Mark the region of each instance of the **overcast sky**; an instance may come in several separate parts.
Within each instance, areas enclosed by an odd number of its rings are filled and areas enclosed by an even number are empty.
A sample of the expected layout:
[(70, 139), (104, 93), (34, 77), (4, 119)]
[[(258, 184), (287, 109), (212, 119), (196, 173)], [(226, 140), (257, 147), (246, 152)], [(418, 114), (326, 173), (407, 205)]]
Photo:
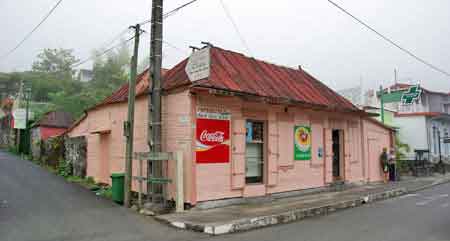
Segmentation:
[[(167, 19), (164, 26), (164, 40), (180, 49), (164, 46), (164, 67), (170, 67), (187, 57), (190, 52), (188, 45), (200, 45), (200, 41), (208, 41), (219, 47), (244, 53), (277, 64), (295, 67), (301, 65), (309, 72), (334, 89), (340, 89), (358, 85), (361, 78), (364, 86), (369, 87), (392, 83), (394, 78), (394, 67), (398, 69), (400, 80), (418, 82), (428, 89), (450, 92), (450, 78), (418, 62), (372, 33), (333, 6), (325, 0), (224, 0), (252, 51), (248, 52), (238, 37), (222, 8), (219, 0), (200, 0)], [(78, 59), (84, 59), (90, 56), (93, 49), (101, 47), (128, 26), (150, 18), (151, 0), (64, 0), (49, 19), (16, 51), (6, 59), (0, 61), (0, 71), (29, 70), (35, 57), (43, 48), (73, 48)], [(450, 73), (450, 1), (446, 0), (425, 1), (421, 0), (336, 0), (336, 2), (406, 48)], [(0, 55), (4, 54), (23, 38), (55, 3), (57, 0), (0, 0)], [(165, 13), (189, 0), (164, 0)], [(149, 39), (148, 34), (142, 41), (140, 58), (146, 56), (149, 48)], [(92, 62), (82, 66), (89, 68)]]

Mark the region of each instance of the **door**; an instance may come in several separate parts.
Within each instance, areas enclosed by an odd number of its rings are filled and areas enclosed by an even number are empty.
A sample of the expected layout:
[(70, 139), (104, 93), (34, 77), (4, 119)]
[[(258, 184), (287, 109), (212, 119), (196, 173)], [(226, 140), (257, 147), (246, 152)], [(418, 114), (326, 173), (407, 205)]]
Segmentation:
[(332, 147), (333, 153), (332, 166), (333, 180), (340, 180), (342, 175), (341, 170), (341, 165), (342, 159), (341, 157), (343, 153), (342, 153), (341, 132), (340, 130), (333, 130), (332, 133)]
[(246, 173), (246, 183), (263, 183), (264, 157), (264, 122), (258, 121), (247, 121), (246, 126), (246, 149), (245, 153)]

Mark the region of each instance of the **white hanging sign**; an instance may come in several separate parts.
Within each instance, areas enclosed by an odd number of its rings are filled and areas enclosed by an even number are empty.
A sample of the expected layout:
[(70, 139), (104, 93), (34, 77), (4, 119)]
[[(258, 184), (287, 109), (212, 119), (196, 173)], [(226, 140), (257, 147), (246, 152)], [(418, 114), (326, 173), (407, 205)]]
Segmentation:
[(26, 110), (22, 108), (18, 109), (16, 109), (13, 111), (14, 123), (14, 128), (17, 129), (25, 129), (26, 127)]
[(203, 48), (203, 49), (193, 52), (189, 58), (188, 62), (185, 69), (186, 73), (187, 74), (190, 81), (192, 82), (203, 79), (208, 78), (210, 75), (210, 48), (208, 47)]

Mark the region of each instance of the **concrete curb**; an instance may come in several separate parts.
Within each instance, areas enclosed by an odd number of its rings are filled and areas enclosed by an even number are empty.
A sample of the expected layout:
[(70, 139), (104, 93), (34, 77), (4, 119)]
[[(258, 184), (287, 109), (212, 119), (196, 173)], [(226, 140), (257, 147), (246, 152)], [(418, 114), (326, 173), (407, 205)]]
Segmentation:
[(174, 227), (198, 232), (202, 232), (213, 235), (219, 235), (243, 231), (265, 227), (279, 224), (288, 223), (312, 217), (327, 215), (337, 211), (360, 206), (364, 204), (380, 201), (400, 196), (429, 188), (442, 184), (450, 182), (450, 179), (446, 179), (436, 181), (431, 184), (426, 185), (409, 189), (403, 187), (391, 190), (360, 196), (330, 204), (310, 208), (296, 209), (281, 213), (267, 216), (263, 216), (234, 220), (227, 223), (207, 224), (199, 224), (184, 222), (171, 222), (163, 218), (157, 216), (154, 218)]

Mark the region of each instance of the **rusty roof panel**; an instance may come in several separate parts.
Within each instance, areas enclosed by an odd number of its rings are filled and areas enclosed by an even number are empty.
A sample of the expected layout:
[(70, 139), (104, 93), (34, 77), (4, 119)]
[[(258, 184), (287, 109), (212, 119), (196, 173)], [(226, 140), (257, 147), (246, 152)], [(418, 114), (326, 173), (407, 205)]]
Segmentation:
[(308, 73), (304, 70), (291, 68), (277, 65), (269, 63), (246, 56), (242, 54), (215, 47), (211, 47), (211, 73), (209, 78), (196, 81), (195, 83), (191, 84), (185, 72), (185, 67), (187, 63), (187, 58), (166, 73), (164, 84), (164, 89), (171, 89), (182, 85), (203, 86), (245, 93), (264, 97), (277, 98), (286, 98), (293, 101), (329, 107), (335, 109), (342, 109), (358, 111), (357, 107)]

